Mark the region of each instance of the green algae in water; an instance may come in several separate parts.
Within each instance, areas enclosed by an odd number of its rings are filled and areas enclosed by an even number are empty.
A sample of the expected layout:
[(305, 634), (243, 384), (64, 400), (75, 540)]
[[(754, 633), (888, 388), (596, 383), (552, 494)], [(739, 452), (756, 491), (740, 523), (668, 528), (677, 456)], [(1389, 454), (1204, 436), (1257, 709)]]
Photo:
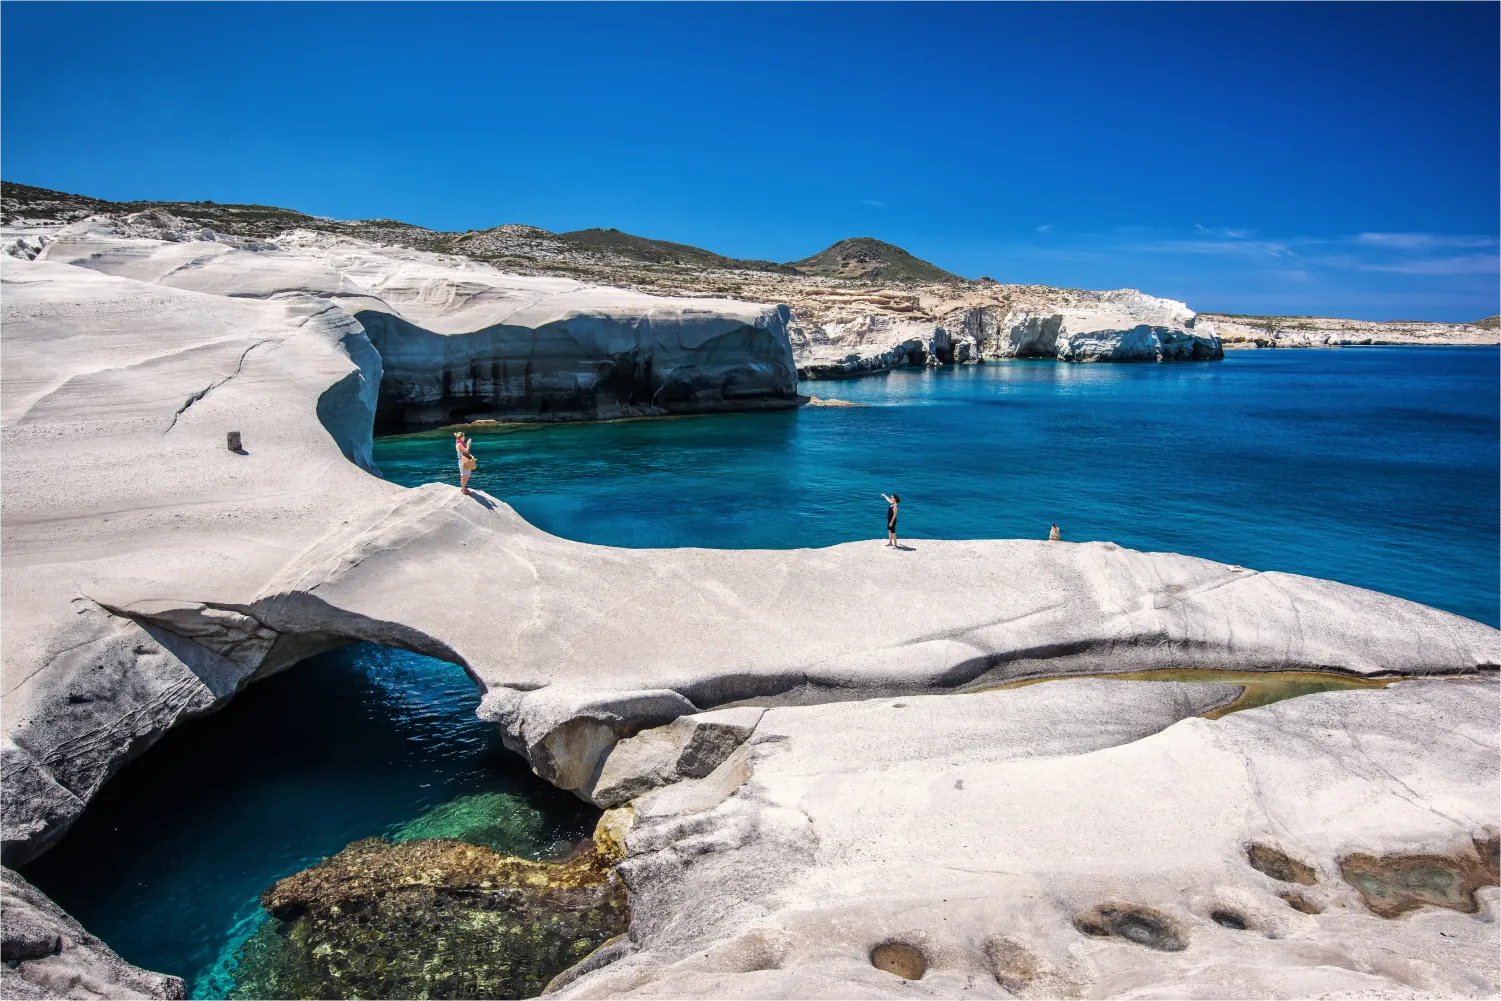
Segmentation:
[(530, 861), (450, 839), (416, 839), (397, 843), (367, 838), (315, 866), (278, 881), (260, 899), (272, 916), (242, 947), (234, 998), (517, 998), (538, 996), (553, 977), (626, 929), (629, 915), (624, 885), (612, 869), (617, 856), (588, 842), (563, 863)]
[(389, 835), (390, 840), (397, 842), (428, 838), (450, 838), (491, 848), (499, 853), (534, 859), (565, 856), (573, 849), (573, 843), (565, 840), (544, 844), (543, 839), (549, 821), (543, 812), (517, 796), (501, 792), (486, 792), (463, 796), (435, 806), (412, 820), (394, 826)]

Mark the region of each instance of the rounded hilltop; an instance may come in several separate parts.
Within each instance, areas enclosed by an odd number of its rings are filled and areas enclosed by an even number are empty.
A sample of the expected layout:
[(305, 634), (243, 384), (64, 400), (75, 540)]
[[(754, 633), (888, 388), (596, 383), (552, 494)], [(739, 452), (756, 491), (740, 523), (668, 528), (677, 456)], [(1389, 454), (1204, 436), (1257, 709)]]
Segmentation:
[(793, 262), (789, 266), (804, 274), (867, 281), (877, 280), (918, 283), (961, 282), (963, 278), (918, 258), (899, 247), (871, 237), (854, 237), (841, 240), (815, 255)]

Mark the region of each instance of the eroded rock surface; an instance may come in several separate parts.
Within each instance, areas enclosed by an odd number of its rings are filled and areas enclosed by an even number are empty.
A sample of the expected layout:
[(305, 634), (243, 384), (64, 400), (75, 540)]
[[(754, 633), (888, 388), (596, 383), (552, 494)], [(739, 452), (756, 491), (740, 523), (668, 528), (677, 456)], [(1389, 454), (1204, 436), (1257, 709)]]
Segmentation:
[(828, 315), (818, 320), (801, 312), (795, 315), (791, 335), (800, 375), (811, 378), (842, 377), (903, 367), (978, 362), (989, 359), (1046, 358), (1069, 362), (1213, 360), (1223, 357), (1223, 349), (1212, 322), (1201, 322), (1185, 304), (1128, 290), (1089, 292), (1031, 287), (1020, 289), (981, 286), (914, 298), (911, 308), (901, 308), (901, 298), (871, 294), (846, 303), (830, 298)]
[[(1066, 679), (1005, 691), (768, 709), (744, 744), (709, 777), (663, 786), (632, 801), (623, 873), (632, 893), (634, 951), (565, 985), (562, 997), (1243, 997), (1368, 996), (1491, 997), (1501, 984), (1494, 861), (1480, 860), (1498, 826), (1498, 692), (1495, 680), (1405, 682), (1387, 689), (1311, 695), (1207, 721), (1198, 714), (1218, 695), (1197, 685)], [(1341, 879), (1377, 856), (1386, 859), (1382, 880), (1430, 897), (1408, 907)], [(1250, 844), (1266, 846), (1309, 867), (1270, 875), (1249, 864)], [(1291, 884), (1323, 913), (1289, 907), (1283, 896)], [(1438, 870), (1477, 875), (1479, 882), (1436, 884)]]
[(464, 257), (336, 240), (305, 233), (248, 248), (207, 240), (181, 242), (117, 235), (122, 224), (87, 221), (63, 228), (37, 257), (121, 277), (223, 296), (269, 299), (309, 295), (336, 304), (359, 321), (381, 359), (379, 418), (385, 425), (436, 425), (464, 419), (597, 418), (797, 406), (796, 375), (786, 330), (787, 308), (713, 298), (673, 298), (589, 285), (571, 279), (507, 274)]
[(186, 995), (184, 982), (180, 978), (144, 971), (127, 963), (27, 881), (9, 868), (0, 867), (0, 995), (16, 1001), (37, 998), (124, 999), (183, 999)]

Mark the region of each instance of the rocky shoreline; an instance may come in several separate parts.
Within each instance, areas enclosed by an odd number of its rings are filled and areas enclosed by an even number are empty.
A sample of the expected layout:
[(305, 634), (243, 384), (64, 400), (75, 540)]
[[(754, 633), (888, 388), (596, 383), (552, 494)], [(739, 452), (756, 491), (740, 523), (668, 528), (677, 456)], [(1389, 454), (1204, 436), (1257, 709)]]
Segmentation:
[[(499, 325), (608, 340), (626, 329), (703, 376), (688, 403), (730, 400), (742, 368), (770, 399), (795, 375), (783, 313), (756, 303), (682, 301), (515, 276), (434, 254), (314, 242), (297, 254), (96, 233), (88, 225), (35, 260), (3, 258), (3, 631), (3, 862), (16, 866), (54, 844), (108, 778), (178, 722), (213, 711), (246, 686), (321, 650), (363, 639), (459, 663), (485, 692), (480, 711), (544, 779), (602, 806), (625, 856), (614, 870), (629, 894), (629, 932), (553, 985), (559, 996), (1042, 996), (1382, 994), (1488, 997), (1501, 988), (1491, 846), (1501, 826), (1496, 807), (1501, 632), (1452, 614), (1344, 584), (1093, 542), (925, 541), (920, 559), (900, 559), (874, 541), (791, 551), (629, 550), (578, 544), (539, 532), (498, 499), (435, 484), (403, 489), (368, 471), (387, 362), (361, 316), (377, 311), (450, 339)], [(181, 982), (132, 969), (49, 911), (59, 937), (40, 940), (5, 912), (6, 986), (24, 997), (174, 995)], [(1166, 669), (1329, 672), (1406, 681), (1381, 689), (1319, 693), (1209, 719), (1241, 686), (1080, 677)], [(1315, 881), (1283, 880), (1250, 863), (1252, 845), (1268, 846), (1305, 866)], [(1171, 309), (1150, 303), (1112, 302), (1111, 309)]]
[(1309, 348), (1359, 346), (1494, 346), (1501, 342), (1501, 331), (1494, 318), (1467, 324), (1451, 324), (1404, 321), (1377, 322), (1319, 317), (1236, 316), (1221, 314), (1202, 314), (1204, 319), (1214, 324), (1226, 349), (1265, 348)]

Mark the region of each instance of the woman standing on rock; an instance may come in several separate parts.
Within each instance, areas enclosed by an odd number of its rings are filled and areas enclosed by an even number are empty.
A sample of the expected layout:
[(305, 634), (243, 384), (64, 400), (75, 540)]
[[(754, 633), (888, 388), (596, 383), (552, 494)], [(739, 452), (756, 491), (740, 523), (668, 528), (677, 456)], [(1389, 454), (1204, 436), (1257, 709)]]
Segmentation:
[(882, 497), (888, 502), (887, 527), (888, 531), (888, 546), (899, 548), (896, 533), (899, 499), (899, 495), (895, 494), (888, 496), (883, 493)]
[(454, 432), (455, 443), (460, 473), (460, 479), (461, 493), (466, 496), (470, 493), (467, 485), (473, 470), (477, 467), (477, 461), (471, 453), (472, 438), (466, 438), (462, 431)]

